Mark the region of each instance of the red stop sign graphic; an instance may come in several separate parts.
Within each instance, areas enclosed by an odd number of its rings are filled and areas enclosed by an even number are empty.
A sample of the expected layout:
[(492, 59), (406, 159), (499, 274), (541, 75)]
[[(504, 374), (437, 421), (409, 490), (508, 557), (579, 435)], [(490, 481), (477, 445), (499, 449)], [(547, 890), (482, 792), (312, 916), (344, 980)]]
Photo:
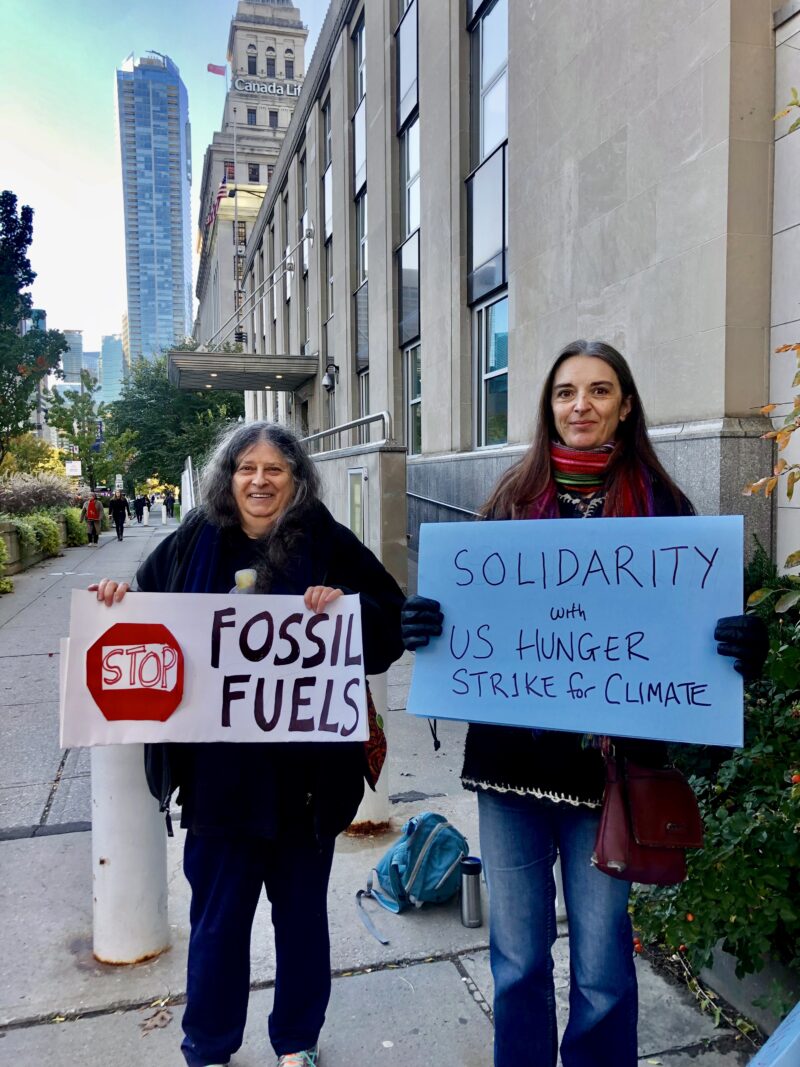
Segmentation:
[(180, 704), (183, 692), (184, 658), (180, 646), (170, 631), (163, 624), (117, 623), (105, 632), (88, 650), (86, 658), (86, 685), (106, 720), (166, 721)]

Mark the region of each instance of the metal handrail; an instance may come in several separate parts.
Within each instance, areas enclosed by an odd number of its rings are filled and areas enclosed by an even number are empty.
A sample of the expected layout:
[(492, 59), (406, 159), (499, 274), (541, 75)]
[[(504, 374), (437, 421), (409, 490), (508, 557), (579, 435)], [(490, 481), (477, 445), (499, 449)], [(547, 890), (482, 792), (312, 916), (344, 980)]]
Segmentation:
[(359, 427), (369, 425), (379, 420), (384, 423), (384, 440), (391, 440), (393, 436), (391, 414), (385, 410), (380, 412), (365, 416), (334, 427), (308, 436), (301, 439), (302, 443), (306, 444), (330, 436), (340, 434)]
[(480, 517), (480, 513), (472, 510), (448, 503), (416, 494), (407, 490), (406, 496), (420, 501), (438, 506), (447, 509), (474, 517)]

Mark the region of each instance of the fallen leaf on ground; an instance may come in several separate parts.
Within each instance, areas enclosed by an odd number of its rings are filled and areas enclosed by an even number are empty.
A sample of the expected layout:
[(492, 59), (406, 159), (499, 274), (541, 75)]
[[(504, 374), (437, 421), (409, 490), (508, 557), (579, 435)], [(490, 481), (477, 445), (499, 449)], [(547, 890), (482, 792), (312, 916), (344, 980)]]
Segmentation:
[(172, 1020), (172, 1013), (169, 1009), (161, 1008), (146, 1018), (139, 1025), (142, 1031), (142, 1036), (146, 1036), (155, 1029), (166, 1027)]

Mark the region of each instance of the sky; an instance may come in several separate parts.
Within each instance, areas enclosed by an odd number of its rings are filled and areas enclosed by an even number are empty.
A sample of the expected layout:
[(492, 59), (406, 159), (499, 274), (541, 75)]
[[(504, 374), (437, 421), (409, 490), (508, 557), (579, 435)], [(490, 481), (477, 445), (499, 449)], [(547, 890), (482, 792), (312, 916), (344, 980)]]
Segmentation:
[[(131, 0), (125, 5), (106, 0), (0, 0), (0, 190), (9, 189), (34, 209), (34, 237), (29, 259), (37, 277), (31, 290), (34, 306), (46, 309), (49, 328), (84, 330), (84, 351), (99, 351), (101, 335), (119, 333), (126, 300), (121, 171), (116, 118), (116, 70), (131, 52), (137, 57), (152, 49), (167, 54), (177, 64), (188, 92), (192, 140), (191, 244), (194, 250), (203, 155), (222, 119), (225, 80), (206, 72), (207, 63), (225, 64), (229, 25), (237, 0)], [(305, 64), (309, 65), (329, 0), (295, 0), (309, 31)]]

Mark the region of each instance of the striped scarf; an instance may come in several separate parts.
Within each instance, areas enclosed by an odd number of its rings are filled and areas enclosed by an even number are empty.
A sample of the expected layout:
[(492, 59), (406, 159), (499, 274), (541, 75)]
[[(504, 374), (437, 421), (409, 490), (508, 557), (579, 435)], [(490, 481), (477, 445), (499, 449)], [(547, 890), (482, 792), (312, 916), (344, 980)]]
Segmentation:
[[(612, 442), (597, 449), (585, 450), (571, 448), (558, 442), (550, 442), (553, 479), (547, 491), (531, 504), (525, 517), (534, 519), (543, 518), (559, 518), (558, 492), (565, 490), (588, 495), (603, 487), (606, 477), (608, 465), (616, 446)], [(621, 508), (617, 514), (621, 517), (632, 517), (654, 514), (654, 505), (650, 478), (646, 469), (641, 465), (638, 476), (632, 484), (630, 478), (624, 481), (619, 491)], [(608, 499), (602, 514), (608, 515)]]

